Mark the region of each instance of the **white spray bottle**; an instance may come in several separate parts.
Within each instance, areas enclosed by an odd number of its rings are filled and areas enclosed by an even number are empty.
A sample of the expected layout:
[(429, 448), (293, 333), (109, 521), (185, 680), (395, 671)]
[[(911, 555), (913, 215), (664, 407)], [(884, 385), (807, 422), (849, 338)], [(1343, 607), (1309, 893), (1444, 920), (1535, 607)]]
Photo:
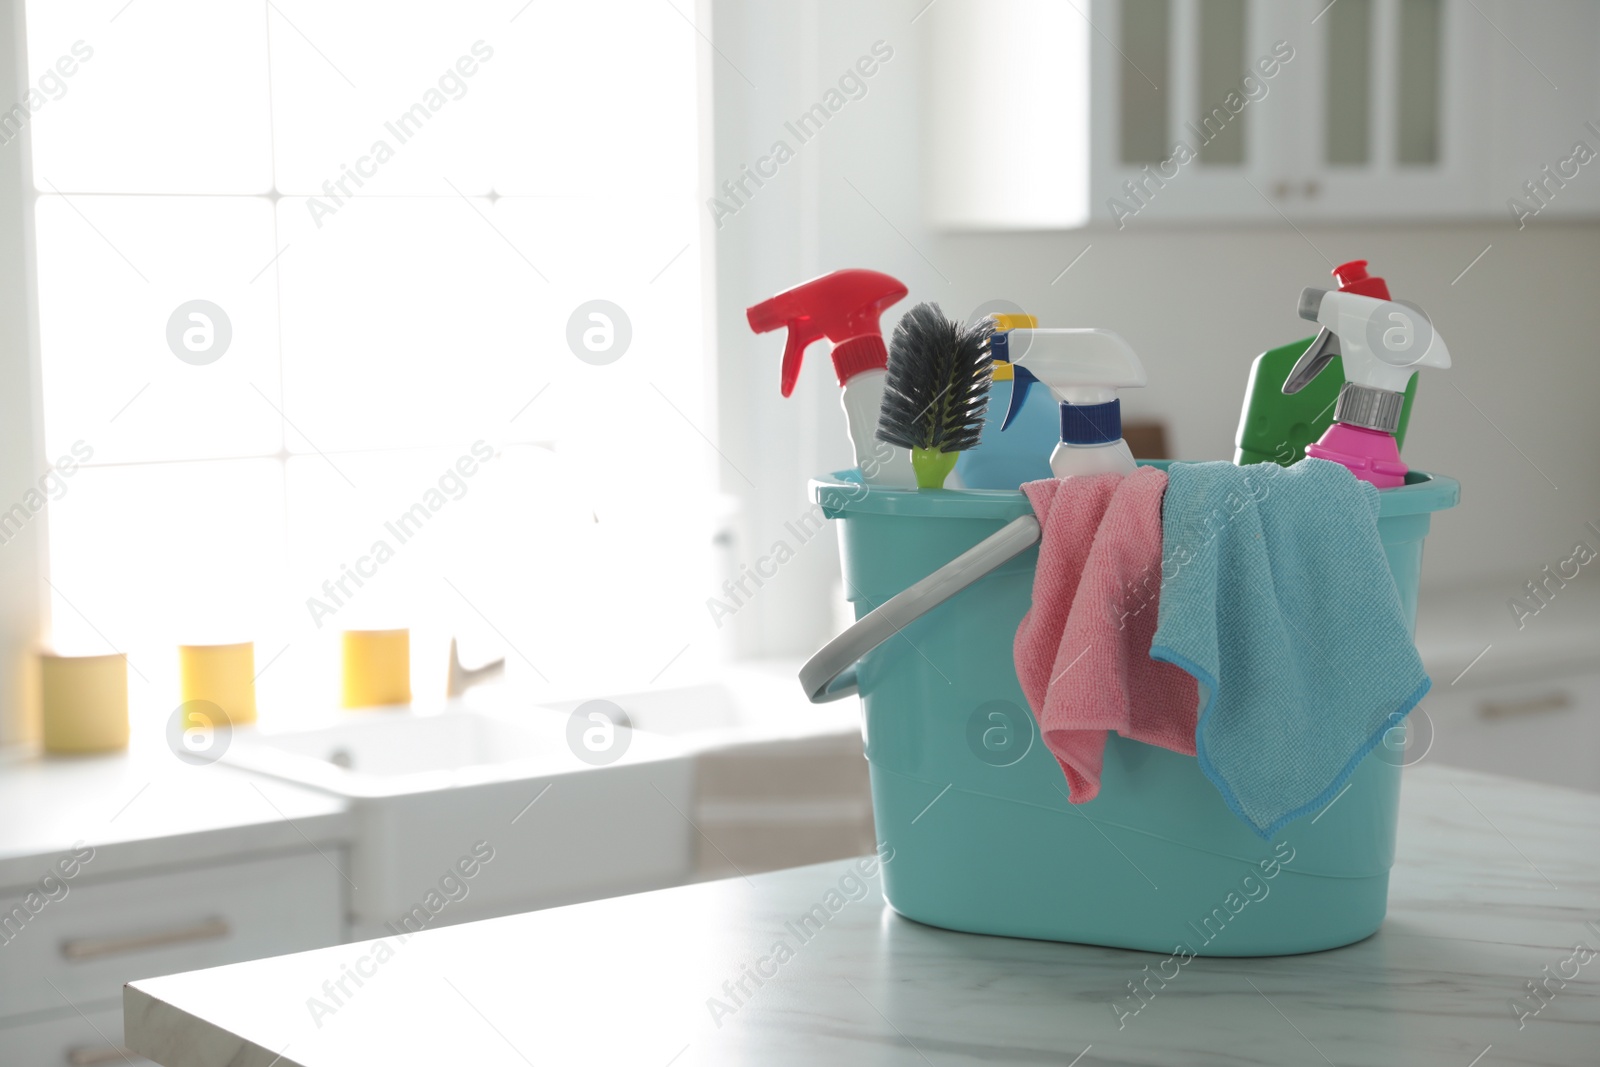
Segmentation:
[(1447, 345), (1418, 308), (1349, 292), (1306, 288), (1300, 297), (1300, 317), (1319, 323), (1337, 341), (1332, 345), (1312, 345), (1295, 365), (1282, 389), (1291, 394), (1307, 384), (1335, 354), (1341, 355), (1346, 379), (1337, 398), (1333, 424), (1318, 442), (1306, 448), (1307, 456), (1342, 463), (1358, 478), (1383, 489), (1403, 485), (1407, 471), (1394, 437), (1403, 410), (1404, 392), (1411, 378), (1419, 368), (1447, 369), (1452, 365)]
[(1011, 402), (1005, 421), (1006, 426), (1021, 407), (1030, 386), (1037, 381), (1048, 387), (1060, 405), (1061, 437), (1050, 457), (1051, 472), (1056, 478), (1107, 473), (1132, 474), (1138, 466), (1121, 434), (1120, 402), (1116, 389), (1146, 386), (1147, 376), (1134, 350), (1119, 334), (1099, 329), (1017, 329), (1010, 331), (1012, 351), (1025, 354), (1013, 361), (1014, 380)]

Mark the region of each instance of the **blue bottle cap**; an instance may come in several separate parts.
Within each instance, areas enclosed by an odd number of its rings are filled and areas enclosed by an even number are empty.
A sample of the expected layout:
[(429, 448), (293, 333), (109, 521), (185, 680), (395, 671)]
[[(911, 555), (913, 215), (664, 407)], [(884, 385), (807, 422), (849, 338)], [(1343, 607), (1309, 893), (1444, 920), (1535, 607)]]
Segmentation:
[(1064, 402), (1060, 404), (1061, 442), (1071, 445), (1097, 445), (1113, 443), (1121, 438), (1120, 398), (1105, 403), (1088, 405), (1077, 405)]

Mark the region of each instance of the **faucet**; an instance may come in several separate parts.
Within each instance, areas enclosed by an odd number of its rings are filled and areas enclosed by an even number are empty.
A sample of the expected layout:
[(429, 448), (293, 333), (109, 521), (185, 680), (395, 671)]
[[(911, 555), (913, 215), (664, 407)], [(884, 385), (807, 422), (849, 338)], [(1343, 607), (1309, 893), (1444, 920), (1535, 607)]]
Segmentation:
[(502, 675), (505, 667), (505, 657), (501, 657), (475, 668), (467, 668), (462, 665), (459, 655), (457, 640), (452, 636), (449, 649), (449, 665), (447, 677), (447, 697), (456, 697), (465, 693), (469, 688), (480, 683)]

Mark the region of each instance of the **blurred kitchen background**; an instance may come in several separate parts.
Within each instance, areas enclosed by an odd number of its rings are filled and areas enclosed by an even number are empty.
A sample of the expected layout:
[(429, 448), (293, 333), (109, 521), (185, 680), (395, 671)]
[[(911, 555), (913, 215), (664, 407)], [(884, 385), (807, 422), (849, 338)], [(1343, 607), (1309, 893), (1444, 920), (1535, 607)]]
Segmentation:
[[(846, 618), (834, 534), (796, 538), (810, 477), (851, 463), (836, 382), (819, 350), (787, 401), (777, 390), (781, 334), (751, 335), (743, 309), (806, 278), (849, 265), (887, 271), (911, 287), (883, 326), (920, 299), (962, 316), (1022, 308), (1047, 325), (1116, 329), (1141, 354), (1151, 385), (1123, 395), (1128, 418), (1160, 424), (1173, 458), (1230, 459), (1251, 359), (1312, 332), (1295, 314), (1299, 291), (1358, 258), (1440, 325), (1455, 367), (1421, 382), (1404, 457), (1462, 481), (1461, 506), (1434, 518), (1417, 637), (1434, 682), (1406, 755), (1600, 791), (1600, 569), (1570, 563), (1579, 544), (1600, 551), (1600, 301), (1600, 7), (1582, 0), (863, 0), (423, 4), (0, 0), (0, 180), (0, 903), (22, 898), (75, 842), (96, 848), (64, 902), (8, 927), (0, 961), (0, 1048), (7, 1063), (111, 1062), (120, 981), (383, 933), (483, 840), (496, 858), (427, 925), (852, 855), (874, 847), (855, 702), (809, 707), (792, 676)], [(127, 655), (128, 750), (79, 758), (42, 754), (40, 656)], [(207, 758), (182, 760), (177, 644), (253, 641), (258, 720)], [(400, 712), (339, 712), (341, 631), (408, 628), (413, 702)], [(629, 752), (577, 771), (571, 718), (597, 699), (629, 716)], [(222, 313), (204, 360), (181, 355), (170, 326), (197, 299)], [(1222, 135), (1160, 183), (1148, 178), (1215, 107), (1230, 111)], [(503, 675), (446, 704), (452, 638), (467, 669), (505, 659)], [(793, 554), (729, 613), (726, 587), (782, 540)], [(610, 332), (600, 354), (576, 341), (598, 307)], [(421, 503), (427, 520), (402, 539), (390, 526)]]
[[(1587, 673), (1600, 642), (1600, 586), (1585, 569), (1519, 628), (1512, 598), (1538, 609), (1527, 588), (1584, 544), (1600, 550), (1600, 426), (1585, 410), (1600, 384), (1600, 310), (1588, 296), (1600, 280), (1600, 179), (1579, 161), (1600, 149), (1600, 20), (1593, 5), (1376, 0), (1271, 4), (1213, 0), (1073, 4), (941, 1), (931, 4), (800, 4), (780, 14), (718, 7), (718, 48), (757, 81), (754, 88), (718, 59), (716, 179), (734, 178), (756, 160), (878, 40), (894, 45), (894, 58), (717, 233), (720, 446), (731, 456), (792, 465), (752, 489), (729, 477), (724, 484), (754, 501), (750, 515), (790, 516), (804, 505), (799, 486), (811, 472), (848, 465), (842, 419), (826, 367), (811, 366), (793, 404), (779, 400), (771, 384), (775, 340), (749, 346), (742, 308), (796, 279), (849, 263), (881, 268), (956, 314), (1013, 306), (1038, 315), (1042, 325), (1104, 325), (1124, 334), (1148, 366), (1150, 387), (1124, 393), (1126, 416), (1161, 420), (1177, 459), (1230, 458), (1249, 364), (1258, 352), (1306, 335), (1294, 312), (1299, 287), (1327, 285), (1331, 267), (1358, 257), (1431, 315), (1458, 354), (1452, 371), (1422, 384), (1405, 458), (1420, 469), (1465, 473), (1460, 509), (1439, 518), (1428, 543), (1418, 640), (1436, 684), (1426, 708), (1438, 725), (1431, 757), (1591, 789), (1600, 788), (1600, 676)], [(807, 553), (753, 605), (749, 649), (806, 652), (829, 625), (815, 590), (834, 580), (835, 556)], [(1217, 138), (1228, 163), (1191, 162), (1140, 206), (1123, 185), (1194, 137), (1184, 128), (1218, 105), (1281, 41), (1294, 52), (1235, 119), (1243, 139)]]

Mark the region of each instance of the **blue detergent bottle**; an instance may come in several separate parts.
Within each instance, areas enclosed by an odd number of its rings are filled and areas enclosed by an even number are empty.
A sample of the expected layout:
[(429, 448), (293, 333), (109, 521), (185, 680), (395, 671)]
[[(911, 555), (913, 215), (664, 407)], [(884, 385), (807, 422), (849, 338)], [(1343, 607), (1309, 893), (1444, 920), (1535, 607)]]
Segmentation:
[(1036, 329), (1036, 316), (1020, 314), (994, 314), (997, 328), (991, 340), (991, 354), (994, 361), (991, 391), (980, 444), (962, 453), (955, 468), (965, 488), (1017, 490), (1023, 483), (1052, 477), (1048, 459), (1061, 434), (1058, 407), (1047, 389), (1028, 394), (1003, 435), (1000, 431), (1001, 420), (1010, 407), (1015, 384), (1008, 332), (1015, 328)]

